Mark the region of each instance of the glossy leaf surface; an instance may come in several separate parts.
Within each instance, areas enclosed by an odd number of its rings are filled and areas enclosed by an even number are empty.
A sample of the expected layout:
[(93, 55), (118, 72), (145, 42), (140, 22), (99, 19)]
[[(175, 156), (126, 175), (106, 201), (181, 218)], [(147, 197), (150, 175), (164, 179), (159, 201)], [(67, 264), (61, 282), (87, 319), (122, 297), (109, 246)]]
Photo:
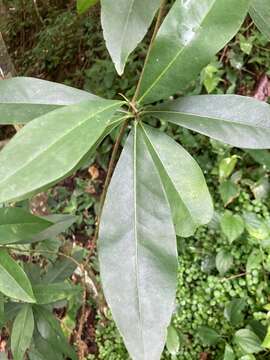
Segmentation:
[(252, 0), (250, 10), (250, 14), (255, 24), (262, 33), (269, 39), (270, 39), (270, 4), (269, 0)]
[(203, 95), (199, 96), (192, 96), (178, 99), (165, 104), (157, 110), (150, 113), (163, 120), (168, 121), (200, 133), (236, 147), (257, 149), (270, 147), (270, 105), (252, 98), (234, 95)]
[(110, 119), (122, 102), (105, 100), (97, 100), (69, 106), (54, 111), (34, 120), (17, 133), (7, 146), (0, 153), (0, 203), (13, 200), (24, 199), (46, 187), (58, 181), (70, 173), (95, 144), (104, 131)]
[(106, 298), (118, 327), (125, 341), (126, 346), (133, 360), (159, 360), (166, 340), (166, 331), (172, 314), (176, 288), (177, 270), (177, 254), (175, 234), (171, 217), (170, 209), (157, 170), (146, 145), (140, 128), (136, 128), (129, 136), (113, 176), (106, 200), (101, 222), (99, 246), (99, 257), (102, 283)]
[(31, 343), (32, 338), (34, 329), (34, 318), (32, 308), (30, 305), (25, 304), (20, 311), (16, 317), (13, 326), (11, 336), (11, 347), (14, 360), (24, 360), (24, 355), (26, 351), (29, 347)]
[(102, 9), (101, 18), (104, 36), (106, 43), (108, 49), (116, 68), (117, 72), (121, 75), (124, 70), (125, 64), (129, 55), (136, 47), (146, 34), (156, 12), (160, 4), (160, 0), (116, 0), (118, 1), (110, 0), (101, 0)]
[(15, 243), (21, 240), (25, 240), (30, 238), (44, 230), (53, 225), (53, 223), (39, 217), (33, 215), (20, 208), (0, 208), (0, 244), (3, 245)]
[(149, 126), (143, 125), (144, 132), (148, 146), (160, 175), (170, 206), (177, 235), (185, 237), (193, 235), (198, 226), (208, 223), (211, 219), (213, 215), (213, 207), (212, 200), (210, 195), (202, 172), (199, 166), (187, 151), (167, 135)]
[(97, 100), (98, 97), (87, 92), (61, 84), (38, 79), (29, 77), (15, 77), (15, 78), (4, 80), (0, 82), (0, 124), (24, 124), (34, 119), (60, 107), (66, 105), (70, 105), (89, 100)]
[(144, 75), (140, 93), (139, 102), (144, 104), (167, 98), (173, 94), (186, 89), (190, 82), (196, 79), (200, 72), (212, 59), (215, 54), (224, 47), (227, 42), (235, 35), (243, 22), (248, 10), (250, 1), (246, 0), (192, 0), (188, 1), (176, 0), (168, 15), (164, 21), (160, 29), (152, 50), (150, 56)]
[(36, 301), (35, 300), (30, 282), (27, 277), (24, 271), (10, 255), (4, 250), (0, 250), (0, 291), (5, 295), (12, 298), (26, 302), (32, 303)]

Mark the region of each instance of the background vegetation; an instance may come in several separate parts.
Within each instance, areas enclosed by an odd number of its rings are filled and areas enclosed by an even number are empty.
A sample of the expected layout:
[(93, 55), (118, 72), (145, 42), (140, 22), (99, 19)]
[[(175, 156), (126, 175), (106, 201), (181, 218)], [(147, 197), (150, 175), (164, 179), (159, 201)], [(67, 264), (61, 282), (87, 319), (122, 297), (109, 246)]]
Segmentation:
[[(258, 338), (251, 338), (247, 332), (245, 338), (250, 347), (250, 354), (243, 359), (269, 359), (270, 351), (261, 352), (258, 344), (264, 339), (269, 325), (270, 297), (269, 277), (270, 269), (270, 205), (269, 190), (270, 154), (266, 151), (242, 151), (165, 123), (155, 122), (155, 126), (168, 133), (185, 147), (196, 159), (203, 170), (214, 199), (216, 213), (212, 223), (198, 230), (195, 236), (188, 239), (178, 239), (179, 255), (179, 267), (177, 301), (164, 359), (202, 360), (223, 359), (224, 349), (227, 343), (228, 354), (231, 346), (240, 360), (244, 326), (249, 326)], [(0, 26), (18, 75), (25, 75), (60, 82), (90, 91), (105, 98), (120, 98), (120, 93), (130, 97), (139, 76), (138, 60), (142, 64), (148, 39), (132, 55), (127, 66), (124, 80), (118, 77), (105, 47), (99, 20), (99, 4), (83, 15), (77, 15), (75, 1), (46, 0), (38, 3), (38, 8), (35, 1), (11, 0), (4, 2), (6, 13), (1, 21)], [(266, 102), (270, 91), (267, 75), (270, 75), (270, 45), (247, 18), (239, 34), (203, 71), (191, 90), (192, 94), (211, 93), (234, 93), (256, 97)], [(66, 250), (75, 245), (90, 250), (93, 245), (91, 241), (95, 223), (95, 215), (114, 138), (110, 136), (103, 141), (95, 158), (89, 160), (86, 167), (48, 192), (34, 199), (30, 207), (37, 213), (60, 213), (77, 215), (76, 224), (51, 246)], [(89, 298), (83, 334), (88, 359), (123, 360), (129, 358), (108, 310), (101, 297)], [(74, 342), (80, 316), (80, 300), (78, 296), (59, 308), (56, 313), (67, 336)], [(0, 127), (0, 140), (4, 140), (14, 135), (11, 127)], [(97, 259), (92, 256), (91, 263), (96, 280), (96, 288), (100, 291)], [(2, 333), (0, 348), (4, 350), (8, 337), (8, 329)], [(270, 338), (265, 347), (270, 349)], [(41, 255), (36, 261), (43, 261)], [(72, 279), (76, 283), (76, 274)]]

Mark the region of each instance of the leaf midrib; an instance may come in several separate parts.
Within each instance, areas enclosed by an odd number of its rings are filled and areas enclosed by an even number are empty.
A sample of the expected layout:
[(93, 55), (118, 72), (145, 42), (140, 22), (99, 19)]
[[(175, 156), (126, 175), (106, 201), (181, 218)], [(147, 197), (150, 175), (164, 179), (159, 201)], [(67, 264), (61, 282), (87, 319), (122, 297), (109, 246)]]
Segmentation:
[[(94, 117), (103, 112), (117, 105), (118, 104), (113, 104), (93, 114), (89, 117), (86, 118), (80, 122), (79, 122), (73, 127), (63, 134), (63, 136), (50, 144), (43, 152), (43, 149), (38, 152), (34, 157), (32, 157), (20, 167), (16, 169), (17, 170), (10, 174), (3, 179), (2, 179), (0, 183), (4, 183), (10, 178), (18, 173), (26, 167), (32, 162), (36, 160), (40, 155), (43, 155), (50, 151), (57, 143), (62, 142), (64, 138), (70, 134), (72, 132), (87, 122)], [(91, 144), (89, 144), (90, 148)]]
[[(178, 51), (176, 55), (169, 63), (160, 74), (147, 90), (145, 92), (138, 101), (139, 104), (156, 85), (167, 72), (178, 58), (185, 50), (190, 48), (199, 35), (199, 32), (198, 32), (191, 41), (188, 45), (184, 46)], [(215, 0), (211, 6), (210, 7), (205, 16), (204, 16), (200, 26), (198, 29), (200, 29), (206, 21), (211, 11), (216, 4), (216, 0)]]
[(134, 226), (135, 248), (135, 274), (136, 280), (137, 298), (139, 318), (139, 329), (142, 343), (143, 351), (143, 359), (145, 359), (145, 348), (142, 322), (143, 324), (143, 318), (142, 314), (140, 296), (139, 283), (138, 272), (139, 274), (138, 255), (138, 247), (137, 224), (137, 124), (135, 124), (134, 129), (134, 137), (133, 152), (134, 156), (133, 165), (133, 183), (134, 205)]

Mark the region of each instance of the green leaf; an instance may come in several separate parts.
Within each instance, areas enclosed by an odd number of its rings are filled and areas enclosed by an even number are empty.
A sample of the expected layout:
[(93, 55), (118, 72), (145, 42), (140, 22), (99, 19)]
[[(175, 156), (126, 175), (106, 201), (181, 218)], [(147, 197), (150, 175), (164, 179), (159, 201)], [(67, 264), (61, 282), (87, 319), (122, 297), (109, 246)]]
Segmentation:
[(1, 81), (0, 86), (0, 124), (24, 124), (51, 111), (63, 106), (75, 104), (87, 100), (96, 100), (100, 98), (87, 92), (61, 84), (28, 77), (16, 77)]
[(239, 158), (235, 155), (232, 156), (227, 158), (222, 159), (219, 165), (219, 177), (221, 181), (222, 181), (227, 178), (231, 175), (237, 163), (238, 159)]
[[(69, 345), (64, 335), (61, 327), (58, 320), (56, 320), (55, 316), (51, 314), (51, 312), (42, 306), (34, 306), (34, 314), (38, 332), (44, 341), (41, 341), (41, 345), (39, 342), (38, 351), (41, 347), (42, 354), (47, 347), (43, 345), (49, 344), (57, 355), (60, 352), (73, 360), (77, 360), (76, 354), (72, 347)], [(47, 359), (51, 360), (52, 358)]]
[(55, 110), (43, 116), (32, 121), (19, 131), (4, 149), (0, 153), (0, 203), (3, 202), (25, 199), (31, 195), (55, 183), (72, 172), (82, 158), (95, 144), (105, 129), (109, 120), (122, 103), (118, 101), (98, 100), (96, 101), (89, 101)]
[(14, 360), (24, 360), (24, 355), (26, 351), (30, 346), (33, 334), (34, 328), (34, 320), (32, 308), (30, 305), (25, 304), (20, 311), (16, 317), (13, 324), (11, 336), (11, 348)]
[(198, 226), (208, 223), (211, 219), (213, 215), (213, 207), (212, 200), (207, 187), (202, 171), (196, 162), (186, 150), (165, 134), (149, 126), (143, 125), (143, 129), (148, 147), (159, 173), (168, 198), (177, 235), (185, 237), (193, 235)]
[(231, 243), (235, 240), (243, 233), (245, 228), (244, 223), (244, 222), (241, 216), (237, 214), (231, 214), (233, 213), (227, 211), (221, 218), (220, 223), (222, 231), (227, 237)]
[(239, 299), (235, 298), (227, 304), (224, 311), (224, 315), (227, 320), (233, 325), (236, 326), (240, 324), (243, 320), (244, 319), (243, 310), (245, 309), (246, 305), (246, 303), (244, 299)]
[[(71, 259), (66, 258), (64, 259), (60, 259), (56, 261), (53, 265), (50, 265), (48, 270), (46, 274), (43, 278), (42, 281), (45, 283), (55, 283), (63, 281), (70, 277), (76, 269), (77, 267), (76, 263), (71, 260)], [(81, 262), (83, 258), (83, 252), (84, 251), (80, 250), (71, 255), (71, 257), (78, 262)]]
[(249, 11), (253, 21), (260, 31), (269, 39), (270, 39), (270, 4), (268, 0), (252, 0), (250, 9)]
[(252, 150), (248, 149), (246, 150), (245, 150), (255, 161), (264, 166), (269, 170), (270, 170), (270, 152), (267, 150)]
[(266, 103), (253, 98), (236, 95), (200, 95), (194, 96), (183, 97), (173, 101), (170, 101), (161, 106), (153, 107), (150, 109), (149, 114), (162, 120), (171, 122), (223, 142), (240, 148), (261, 149), (270, 147), (270, 105)]
[(24, 243), (22, 244), (30, 243), (34, 243), (50, 239), (55, 237), (61, 233), (67, 230), (76, 220), (76, 216), (70, 215), (57, 215), (59, 214), (55, 215), (43, 216), (42, 219), (53, 222), (52, 223), (52, 225), (31, 238), (25, 241), (21, 241), (18, 243)]
[(33, 215), (20, 208), (0, 208), (0, 244), (3, 245), (15, 243), (24, 240), (31, 238), (42, 231), (53, 225), (53, 223), (39, 217)]
[[(133, 360), (146, 359), (159, 359), (163, 349), (166, 337), (166, 331), (171, 318), (176, 289), (178, 263), (177, 258), (176, 239), (169, 206), (158, 172), (145, 143), (141, 128), (135, 124), (135, 129), (130, 134), (115, 170), (107, 196), (101, 221), (99, 245), (99, 257), (101, 276), (105, 296), (110, 307), (115, 321), (124, 339), (127, 348)], [(112, 222), (112, 213), (114, 218)]]
[(167, 98), (171, 95), (186, 89), (191, 82), (196, 79), (202, 69), (210, 63), (215, 54), (225, 46), (233, 37), (239, 29), (247, 13), (250, 1), (248, 0), (200, 0), (192, 0), (188, 1), (176, 0), (168, 15), (164, 21), (159, 31), (152, 50), (145, 70), (141, 88), (139, 102), (146, 104), (151, 103), (158, 100)]
[(257, 353), (263, 350), (261, 346), (261, 342), (257, 335), (250, 330), (248, 329), (241, 329), (236, 332), (234, 336), (234, 339), (236, 343), (242, 350), (245, 354), (252, 354)]
[(166, 347), (170, 354), (174, 356), (176, 356), (179, 351), (180, 346), (180, 342), (178, 334), (175, 328), (171, 325), (170, 325), (167, 330), (167, 334)]
[(233, 264), (233, 259), (232, 255), (228, 252), (224, 250), (220, 250), (222, 251), (219, 251), (216, 257), (216, 267), (222, 277), (232, 266)]
[(77, 0), (77, 10), (79, 14), (82, 14), (89, 10), (91, 7), (98, 3), (99, 0)]
[(248, 322), (248, 325), (253, 332), (258, 336), (261, 341), (263, 341), (266, 336), (267, 332), (267, 327), (263, 325), (258, 321), (253, 319)]
[(221, 336), (214, 330), (206, 326), (203, 326), (198, 329), (198, 335), (201, 340), (203, 344), (203, 345), (210, 346), (217, 344), (221, 339)]
[(267, 333), (262, 344), (262, 347), (269, 349), (270, 349), (270, 327), (269, 325), (267, 332)]
[(28, 353), (29, 360), (63, 360), (63, 355), (61, 351), (56, 351), (55, 347), (54, 347), (48, 342), (41, 337), (36, 334), (35, 335), (33, 340), (34, 348), (31, 348), (29, 352)]
[(229, 344), (226, 344), (223, 360), (235, 360), (235, 356), (234, 352), (232, 348)]
[(35, 285), (33, 286), (33, 290), (35, 297), (37, 303), (42, 305), (43, 304), (48, 304), (67, 299), (68, 297), (76, 295), (80, 291), (78, 287), (72, 286), (70, 284), (61, 282), (60, 283), (42, 284)]
[(219, 187), (219, 191), (223, 202), (225, 207), (229, 205), (232, 202), (239, 196), (240, 192), (239, 187), (234, 183), (230, 180), (228, 180), (223, 182), (222, 182)]
[(263, 257), (262, 252), (258, 249), (254, 249), (250, 255), (248, 257), (246, 266), (246, 270), (248, 273), (252, 271), (254, 269), (260, 269), (262, 265), (263, 261)]
[(30, 282), (22, 268), (18, 265), (16, 261), (12, 259), (12, 258), (6, 251), (1, 249), (0, 252), (0, 291), (5, 295), (12, 298), (26, 302), (32, 303), (36, 301), (35, 300)]
[(264, 240), (268, 238), (270, 234), (270, 230), (266, 222), (256, 214), (254, 213), (248, 212), (244, 212), (244, 217), (246, 228), (250, 236), (251, 236), (258, 240)]
[(256, 360), (255, 356), (250, 354), (249, 355), (245, 355), (240, 358), (239, 360)]
[(121, 75), (124, 70), (125, 64), (129, 55), (136, 47), (146, 34), (156, 12), (160, 5), (160, 0), (116, 0), (118, 1), (110, 0), (101, 0), (101, 5), (102, 9), (101, 14), (101, 19), (105, 41), (108, 49), (116, 68), (117, 72)]

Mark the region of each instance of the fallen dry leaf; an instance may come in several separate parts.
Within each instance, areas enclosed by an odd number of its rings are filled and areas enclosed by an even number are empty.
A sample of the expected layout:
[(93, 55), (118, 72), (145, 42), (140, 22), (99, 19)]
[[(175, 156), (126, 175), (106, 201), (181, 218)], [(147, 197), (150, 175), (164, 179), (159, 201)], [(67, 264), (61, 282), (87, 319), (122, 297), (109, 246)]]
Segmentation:
[(269, 96), (270, 96), (270, 82), (268, 76), (265, 74), (263, 74), (260, 78), (256, 87), (254, 94), (254, 98), (255, 98), (261, 101), (267, 101)]
[(92, 180), (96, 180), (99, 176), (99, 172), (98, 168), (94, 165), (93, 165), (88, 169), (88, 173), (90, 174)]

